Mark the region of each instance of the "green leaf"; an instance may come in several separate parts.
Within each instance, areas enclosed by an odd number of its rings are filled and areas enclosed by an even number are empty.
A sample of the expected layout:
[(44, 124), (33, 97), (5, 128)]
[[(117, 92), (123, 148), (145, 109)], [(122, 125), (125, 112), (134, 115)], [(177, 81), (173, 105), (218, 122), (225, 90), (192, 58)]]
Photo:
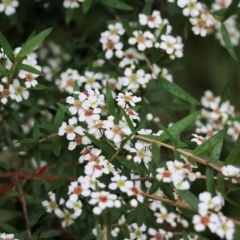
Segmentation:
[(61, 230), (53, 229), (48, 229), (46, 230), (45, 230), (42, 232), (41, 233), (39, 236), (39, 239), (49, 238), (51, 237), (58, 236), (62, 234), (62, 231)]
[(211, 157), (212, 161), (216, 161), (220, 159), (219, 158), (221, 153), (223, 143), (223, 139), (221, 140), (216, 144), (211, 153)]
[(161, 77), (160, 77), (159, 81), (164, 88), (169, 92), (175, 96), (188, 102), (194, 105), (199, 105), (199, 102), (184, 90), (180, 87), (174, 83), (167, 80)]
[(221, 32), (225, 46), (230, 55), (234, 60), (238, 61), (238, 59), (236, 55), (230, 39), (228, 32), (224, 24), (221, 24)]
[(17, 66), (18, 68), (27, 72), (33, 73), (41, 76), (44, 76), (44, 74), (40, 71), (33, 67), (22, 63), (19, 63)]
[[(200, 145), (195, 148), (193, 152), (193, 154), (198, 155), (202, 155), (200, 154), (206, 153), (212, 149), (223, 139), (227, 129), (223, 129), (214, 135), (210, 138), (206, 140)], [(213, 161), (213, 159), (209, 159), (212, 161)]]
[(101, 2), (110, 7), (111, 7), (122, 10), (133, 10), (133, 8), (127, 4), (124, 3), (118, 0), (101, 0)]
[(124, 166), (131, 170), (136, 171), (143, 174), (147, 174), (148, 172), (146, 168), (145, 167), (135, 163), (135, 162), (132, 161), (134, 160), (128, 160), (125, 158), (121, 157), (117, 157), (118, 162), (119, 162)]
[(160, 184), (160, 188), (163, 192), (165, 196), (166, 195), (169, 199), (176, 201), (175, 200), (173, 193), (172, 188), (167, 185), (166, 183), (161, 182), (158, 184)]
[(0, 74), (5, 75), (3, 76), (7, 75), (7, 70), (5, 68), (1, 63), (0, 61)]
[(71, 114), (66, 106), (60, 103), (57, 103), (58, 106), (66, 113), (71, 116)]
[(53, 28), (48, 28), (50, 29), (45, 30), (37, 35), (33, 37), (25, 43), (19, 52), (16, 57), (19, 59), (20, 58), (25, 56), (29, 53), (45, 39), (50, 33), (52, 29)]
[(84, 14), (88, 12), (92, 4), (93, 0), (84, 0), (83, 4), (82, 5), (82, 9)]
[(133, 36), (133, 32), (132, 34), (133, 30), (129, 24), (128, 21), (124, 20), (122, 20), (122, 23), (123, 27), (125, 30), (129, 38)]
[(97, 233), (96, 240), (104, 240), (100, 226), (97, 220), (95, 226), (95, 227), (97, 231)]
[[(171, 127), (167, 128), (170, 134), (174, 135), (178, 135), (191, 124), (195, 122), (196, 118), (200, 115), (201, 111), (198, 111), (191, 114), (185, 118), (172, 125)], [(160, 135), (159, 139), (160, 141), (164, 141), (170, 138), (169, 137), (166, 133), (164, 133)]]
[(143, 204), (139, 204), (137, 208), (137, 220), (136, 222), (139, 227), (141, 227), (145, 220), (147, 214), (148, 208), (148, 199), (145, 198)]
[(157, 108), (159, 109), (161, 108), (167, 110), (185, 110), (189, 109), (189, 104), (184, 103), (170, 102), (162, 102), (156, 101), (158, 102), (150, 102), (149, 105), (150, 106), (153, 108)]
[(58, 157), (59, 157), (61, 150), (62, 145), (62, 141), (61, 141), (60, 137), (57, 136), (53, 138), (52, 141), (52, 149), (54, 154)]
[(156, 143), (152, 143), (152, 158), (154, 162), (154, 163), (158, 164), (160, 160), (160, 148)]
[(58, 127), (57, 129), (53, 124), (39, 124), (38, 127), (44, 129), (45, 129), (51, 132), (57, 131)]
[(30, 227), (33, 227), (39, 220), (45, 212), (44, 212), (42, 208), (41, 208), (38, 210), (34, 209), (34, 211), (30, 213), (29, 214), (29, 223)]
[(26, 138), (24, 139), (17, 141), (24, 144), (29, 144), (36, 143), (36, 139), (28, 138)]
[(134, 126), (132, 121), (128, 115), (123, 108), (122, 110), (121, 108), (124, 117), (126, 120), (128, 126), (131, 130), (131, 132), (135, 133), (136, 131), (135, 127)]
[(206, 169), (206, 187), (207, 191), (211, 193), (213, 197), (214, 196), (215, 196), (216, 193), (215, 192), (214, 171), (212, 168), (208, 167)]
[(65, 113), (63, 109), (61, 108), (60, 107), (57, 111), (57, 112), (54, 119), (53, 124), (55, 127), (60, 127), (64, 119), (65, 115)]
[(217, 189), (224, 197), (226, 190), (226, 179), (225, 181), (224, 176), (220, 173), (218, 173), (217, 178)]
[(148, 192), (148, 194), (155, 194), (153, 193), (157, 192), (158, 189), (160, 189), (160, 185), (158, 180), (154, 180)]
[(37, 141), (39, 139), (39, 135), (40, 135), (39, 129), (37, 121), (36, 121), (34, 125), (33, 132), (33, 139), (35, 139)]
[(108, 82), (106, 84), (106, 101), (109, 113), (109, 115), (116, 117), (115, 104), (115, 102), (113, 98), (110, 86)]
[(21, 217), (23, 217), (23, 214), (19, 212), (15, 211), (4, 210), (0, 210), (0, 223), (1, 223), (0, 226), (2, 223), (2, 222), (11, 221), (9, 220), (15, 219)]
[(175, 13), (177, 5), (177, 1), (173, 1), (175, 2), (167, 2), (168, 11), (171, 17), (172, 15), (173, 17), (174, 12)]
[(224, 165), (231, 165), (237, 162), (240, 158), (240, 138), (239, 138), (233, 147), (230, 153), (226, 159), (224, 163)]
[(65, 21), (67, 24), (73, 19), (74, 13), (74, 9), (68, 8), (66, 10)]
[(183, 240), (189, 240), (187, 233), (184, 231), (183, 232)]
[(232, 0), (230, 4), (226, 10), (225, 14), (224, 15), (224, 21), (226, 21), (230, 16), (234, 14), (240, 2), (240, 0)]
[(150, 1), (147, 1), (142, 11), (142, 13), (146, 15), (150, 15), (151, 14), (152, 4), (152, 0), (148, 0)]
[(187, 202), (191, 207), (197, 211), (198, 211), (198, 205), (200, 201), (199, 200), (196, 196), (189, 191), (183, 190), (177, 190), (181, 198)]
[(189, 21), (189, 19), (187, 19), (184, 26), (184, 38), (187, 39), (189, 35), (191, 29), (191, 25)]
[(222, 9), (221, 9), (214, 11), (211, 13), (213, 17), (217, 20), (221, 22), (224, 20), (224, 16), (226, 12), (226, 9), (224, 8)]
[(10, 45), (7, 40), (1, 32), (0, 33), (0, 44), (2, 47), (4, 51), (4, 52), (12, 63), (15, 61), (15, 57), (12, 49)]
[(116, 152), (106, 143), (106, 142), (98, 140), (93, 136), (90, 134), (86, 132), (83, 133), (97, 146), (103, 151), (104, 151), (109, 154), (109, 153), (112, 154)]
[(240, 207), (240, 205), (238, 204), (234, 201), (225, 195), (226, 196), (223, 196), (226, 201), (233, 205), (237, 207)]

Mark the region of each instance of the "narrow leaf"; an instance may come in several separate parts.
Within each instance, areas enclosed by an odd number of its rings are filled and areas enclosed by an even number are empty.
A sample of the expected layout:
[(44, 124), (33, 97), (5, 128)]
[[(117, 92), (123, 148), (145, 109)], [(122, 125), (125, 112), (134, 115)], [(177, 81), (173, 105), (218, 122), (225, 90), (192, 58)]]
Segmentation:
[(175, 96), (188, 102), (194, 105), (199, 105), (199, 102), (184, 90), (180, 87), (174, 83), (167, 80), (161, 77), (160, 77), (159, 81), (164, 88), (169, 92)]
[(127, 4), (124, 3), (118, 0), (101, 0), (101, 2), (108, 6), (118, 9), (123, 10), (133, 10), (133, 8)]
[(60, 127), (64, 119), (65, 113), (63, 109), (61, 108), (59, 108), (56, 114), (54, 119), (53, 124), (55, 127)]
[(71, 21), (74, 15), (74, 9), (68, 8), (66, 10), (65, 21), (67, 24)]
[(235, 163), (240, 159), (240, 138), (239, 138), (232, 149), (230, 153), (226, 159), (224, 163), (224, 165), (231, 165)]
[(71, 116), (71, 115), (67, 107), (64, 105), (60, 103), (57, 103), (58, 106), (66, 113)]
[(83, 13), (87, 13), (89, 10), (92, 4), (92, 0), (84, 0), (82, 7)]
[(116, 117), (115, 104), (115, 102), (113, 98), (110, 86), (108, 82), (107, 81), (106, 88), (106, 101), (109, 113), (109, 115)]
[(40, 235), (39, 234), (39, 239), (43, 239), (52, 237), (61, 235), (62, 233), (62, 231), (61, 230), (53, 229), (49, 229), (42, 231)]
[(152, 4), (152, 0), (148, 1), (147, 1), (142, 11), (142, 13), (146, 15), (150, 15), (151, 14)]
[(160, 148), (156, 143), (152, 143), (152, 156), (154, 163), (158, 164), (160, 160)]
[(60, 137), (54, 137), (52, 140), (52, 149), (54, 154), (58, 157), (59, 157), (62, 145), (62, 141), (61, 141)]
[[(185, 118), (172, 125), (171, 127), (167, 128), (170, 134), (174, 135), (178, 135), (191, 124), (195, 122), (196, 118), (198, 117), (201, 112), (202, 111), (198, 111), (191, 114)], [(160, 135), (159, 140), (163, 141), (169, 139), (169, 136), (165, 133), (164, 133)]]
[(40, 71), (33, 67), (22, 63), (20, 63), (16, 66), (18, 66), (18, 68), (27, 72), (33, 73), (41, 76), (44, 76), (44, 74)]
[(178, 190), (178, 192), (182, 199), (186, 201), (191, 207), (197, 211), (198, 211), (198, 205), (200, 201), (199, 200), (196, 196), (189, 191), (183, 190)]
[(50, 33), (52, 29), (53, 28), (48, 28), (50, 29), (45, 30), (34, 37), (30, 39), (30, 40), (25, 43), (17, 55), (17, 58), (20, 58), (25, 56), (29, 53), (45, 39)]
[[(196, 155), (200, 155), (204, 153), (206, 153), (212, 149), (221, 141), (222, 141), (223, 138), (226, 132), (226, 129), (224, 129), (220, 131), (214, 135), (210, 138), (205, 141), (200, 145), (195, 148), (193, 153)], [(213, 159), (209, 159), (212, 161), (213, 161)]]
[(133, 32), (132, 34), (133, 30), (129, 24), (128, 21), (124, 20), (122, 20), (122, 24), (129, 38), (133, 36)]
[(130, 169), (131, 170), (133, 170), (143, 174), (147, 174), (148, 171), (147, 170), (145, 167), (135, 163), (135, 162), (132, 161), (134, 160), (128, 160), (122, 157), (119, 157), (117, 158), (118, 162), (119, 162), (124, 166)]
[(2, 47), (4, 51), (4, 52), (7, 56), (11, 62), (14, 62), (15, 61), (15, 57), (12, 49), (10, 45), (7, 40), (1, 32), (0, 33), (0, 44)]
[(7, 75), (7, 71), (4, 66), (0, 63), (0, 74), (5, 75), (3, 76)]
[(136, 131), (135, 127), (134, 126), (132, 121), (128, 115), (125, 111), (125, 110), (122, 109), (122, 112), (125, 119), (129, 128), (131, 129), (131, 131), (135, 133)]
[(207, 191), (211, 193), (213, 195), (211, 196), (215, 196), (216, 193), (215, 192), (214, 171), (212, 168), (208, 167), (206, 169), (206, 183)]
[(225, 46), (230, 55), (234, 60), (238, 61), (238, 59), (236, 55), (230, 39), (228, 32), (224, 24), (221, 24), (221, 32)]
[(232, 0), (230, 4), (226, 10), (225, 14), (224, 15), (224, 21), (226, 21), (230, 16), (234, 14), (240, 2), (240, 0)]
[(114, 153), (114, 151), (106, 142), (98, 140), (93, 136), (90, 134), (86, 132), (83, 133), (97, 146), (102, 150), (109, 154), (109, 153), (112, 154)]

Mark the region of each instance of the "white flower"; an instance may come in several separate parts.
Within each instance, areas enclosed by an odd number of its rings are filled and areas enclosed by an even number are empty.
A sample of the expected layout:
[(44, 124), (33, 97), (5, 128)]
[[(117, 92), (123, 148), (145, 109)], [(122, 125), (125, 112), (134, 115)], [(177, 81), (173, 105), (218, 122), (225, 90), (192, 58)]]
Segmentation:
[(131, 148), (130, 151), (131, 152), (137, 153), (136, 154), (136, 156), (134, 156), (133, 161), (136, 163), (141, 163), (142, 160), (145, 164), (148, 164), (152, 159), (152, 153), (148, 147), (148, 145), (145, 145), (144, 142), (138, 141), (135, 143), (135, 148)]
[(158, 168), (156, 169), (157, 173), (156, 178), (158, 181), (169, 182), (167, 183), (172, 182), (172, 172), (169, 172), (171, 171), (164, 169), (166, 168)]
[(236, 121), (234, 121), (233, 124), (233, 126), (229, 127), (228, 131), (227, 132), (228, 135), (232, 136), (232, 138), (235, 142), (238, 138), (240, 133), (240, 123)]
[(4, 11), (7, 16), (9, 16), (15, 13), (16, 11), (16, 9), (14, 8), (18, 7), (19, 3), (17, 0), (2, 0), (2, 2), (0, 4), (0, 12), (3, 12)]
[(108, 26), (108, 30), (102, 33), (101, 34), (101, 39), (103, 38), (107, 38), (111, 36), (119, 35), (123, 35), (125, 31), (125, 30), (122, 25), (121, 23), (117, 22), (118, 23), (110, 24)]
[(9, 89), (4, 89), (4, 86), (0, 84), (1, 99), (1, 102), (4, 104), (6, 104), (8, 100), (9, 95), (10, 97), (10, 93)]
[(123, 44), (120, 42), (119, 41), (119, 36), (117, 35), (113, 36), (111, 36), (107, 38), (101, 38), (100, 41), (101, 41), (103, 50), (106, 50), (105, 55), (106, 58), (109, 59), (113, 57), (114, 51), (114, 50), (116, 51), (115, 53), (117, 57), (119, 56), (121, 57), (123, 53), (121, 50), (123, 48)]
[(79, 2), (84, 2), (84, 0), (64, 0), (63, 5), (65, 8), (78, 8), (80, 6)]
[(147, 79), (145, 76), (145, 72), (141, 69), (137, 70), (136, 73), (133, 72), (131, 68), (126, 68), (124, 72), (125, 77), (120, 77), (119, 80), (123, 82), (121, 83), (128, 88), (126, 89), (130, 89), (135, 92), (135, 91), (139, 89), (140, 85), (142, 85), (146, 84), (148, 80)]
[(149, 48), (153, 47), (153, 43), (154, 35), (149, 31), (145, 31), (144, 33), (141, 31), (134, 31), (133, 33), (134, 37), (132, 37), (128, 40), (129, 44), (133, 45), (137, 43), (138, 44), (137, 46), (139, 51), (143, 51), (147, 48)]
[(183, 48), (182, 40), (181, 37), (176, 37), (176, 38), (170, 35), (162, 35), (161, 38), (162, 42), (160, 44), (160, 48), (166, 51), (166, 53), (170, 55), (170, 57), (174, 58), (177, 57), (179, 58), (183, 56), (182, 50)]
[(75, 220), (78, 216), (74, 214), (76, 213), (70, 213), (68, 210), (64, 209), (64, 211), (59, 210), (56, 214), (59, 218), (63, 218), (63, 219), (62, 223), (61, 223), (63, 227), (70, 226), (73, 222), (74, 224), (74, 218)]
[(112, 125), (111, 127), (106, 130), (105, 131), (104, 133), (107, 138), (111, 140), (113, 140), (114, 143), (120, 143), (122, 139), (123, 136), (121, 135), (127, 135), (127, 136), (131, 134), (131, 130), (130, 129), (126, 124), (125, 122), (121, 121), (119, 121), (119, 124)]
[[(26, 80), (25, 85), (27, 88), (34, 87), (38, 84), (37, 80), (35, 78), (39, 76), (39, 75), (33, 73), (27, 72), (23, 70), (20, 70), (18, 76), (21, 78)], [(27, 59), (23, 61), (23, 64), (25, 64), (34, 68), (40, 71), (41, 71), (41, 67), (37, 65), (37, 61), (34, 59), (30, 57), (27, 58)]]
[(118, 105), (125, 108), (125, 107), (129, 107), (128, 103), (129, 104), (133, 107), (134, 105), (135, 107), (135, 103), (139, 102), (143, 99), (141, 97), (133, 96), (133, 93), (129, 92), (124, 92), (126, 93), (119, 93), (117, 96), (116, 100), (118, 103)]
[(237, 177), (239, 175), (240, 169), (236, 167), (231, 165), (226, 165), (228, 166), (223, 166), (221, 169), (223, 175), (229, 177)]
[(85, 164), (84, 171), (86, 175), (89, 175), (95, 177), (93, 178), (98, 178), (102, 176), (104, 174), (109, 174), (109, 170), (105, 161), (103, 160), (102, 160), (98, 162), (92, 161), (88, 162), (86, 166)]
[(139, 14), (139, 23), (142, 25), (148, 25), (148, 27), (153, 28), (157, 27), (161, 22), (162, 20), (160, 14), (160, 12), (156, 10), (154, 10), (152, 14), (148, 16), (144, 14)]
[(1, 234), (0, 235), (0, 239), (3, 240), (19, 240), (15, 238), (14, 239), (14, 234), (9, 234), (3, 233)]
[(133, 186), (133, 182), (132, 181), (128, 181), (126, 176), (121, 176), (117, 174), (115, 176), (111, 178), (112, 183), (110, 183), (108, 187), (110, 188), (108, 189), (114, 190), (118, 188), (123, 192), (126, 192), (129, 188)]
[(198, 144), (196, 145), (201, 145), (205, 140), (205, 138), (196, 134), (192, 134), (193, 137), (195, 137), (191, 139), (191, 142), (195, 142)]
[(169, 239), (169, 237), (166, 231), (162, 229), (158, 229), (158, 230), (151, 228), (149, 228), (148, 231), (149, 235), (154, 236), (149, 239), (151, 240), (165, 239), (164, 238), (167, 240)]
[(93, 205), (98, 204), (98, 207), (102, 210), (107, 209), (105, 208), (110, 208), (114, 207), (114, 202), (117, 198), (118, 197), (114, 194), (110, 194), (109, 192), (103, 191), (99, 191), (101, 192), (92, 192), (91, 197), (90, 201), (89, 199), (89, 204)]
[(74, 115), (79, 112), (79, 111), (82, 107), (83, 102), (87, 99), (87, 95), (84, 93), (79, 93), (78, 98), (79, 99), (74, 99), (73, 97), (69, 96), (66, 98), (66, 102), (74, 106), (69, 107), (69, 112), (73, 115)]
[(215, 234), (219, 236), (221, 238), (226, 238), (228, 240), (233, 240), (234, 238), (235, 227), (233, 221), (229, 219), (228, 219), (224, 216), (220, 216), (219, 219), (220, 221), (215, 232)]
[(172, 226), (176, 226), (175, 220), (177, 216), (175, 213), (171, 213), (171, 212), (169, 213), (165, 207), (160, 207), (160, 213), (154, 213), (154, 216), (158, 217), (157, 218), (156, 222), (159, 223), (163, 223), (164, 221), (168, 222)]
[[(50, 192), (48, 193), (50, 200), (51, 201), (42, 201), (42, 206), (45, 207), (47, 212), (52, 212), (54, 211), (56, 215), (59, 210), (59, 207), (57, 203), (56, 202), (56, 198), (54, 193)], [(62, 198), (60, 201), (60, 203), (61, 205), (64, 201)]]
[(10, 84), (9, 89), (10, 93), (10, 97), (16, 101), (16, 102), (20, 102), (24, 99), (28, 99), (29, 95), (29, 93), (24, 87), (20, 86), (20, 83), (16, 78), (13, 82), (13, 84)]
[(61, 91), (67, 91), (68, 93), (72, 93), (73, 91), (74, 82), (77, 81), (78, 85), (80, 85), (79, 77), (80, 78), (78, 71), (73, 69), (67, 69), (65, 72), (61, 73), (60, 78), (60, 79), (56, 81), (56, 83)]
[(58, 135), (63, 136), (66, 132), (67, 136), (68, 141), (69, 140), (73, 140), (76, 136), (76, 134), (80, 134), (79, 135), (83, 134), (83, 130), (81, 126), (74, 127), (76, 126), (73, 125), (77, 123), (77, 119), (75, 117), (71, 117), (73, 118), (70, 118), (68, 122), (69, 122), (69, 124), (68, 126), (66, 122), (63, 122), (61, 126), (58, 131)]
[(133, 64), (138, 63), (138, 60), (143, 60), (144, 58), (144, 56), (138, 52), (133, 48), (131, 48), (127, 49), (124, 53), (123, 51), (123, 57), (120, 63), (119, 64), (120, 67), (122, 68), (126, 66), (127, 65), (135, 65)]
[(88, 124), (92, 124), (92, 122), (93, 122), (100, 119), (100, 117), (101, 109), (99, 108), (96, 108), (92, 109), (85, 109), (87, 110), (81, 109), (79, 111), (79, 121), (82, 122), (87, 122)]
[(143, 225), (139, 227), (138, 226), (136, 223), (132, 223), (130, 227), (131, 227), (130, 236), (131, 239), (142, 240), (148, 239), (147, 238), (146, 234), (142, 233), (146, 231), (146, 226), (145, 224), (141, 224)]
[(219, 218), (217, 214), (213, 213), (211, 213), (210, 216), (206, 215), (194, 215), (192, 221), (194, 225), (194, 229), (198, 232), (201, 232), (205, 230), (207, 226), (213, 233), (216, 231), (216, 230), (219, 223)]
[(219, 97), (215, 97), (213, 93), (209, 90), (208, 90), (204, 92), (204, 96), (201, 99), (201, 103), (204, 107), (213, 109), (217, 108), (221, 100), (221, 98)]
[(101, 80), (103, 76), (101, 73), (96, 73), (88, 71), (84, 72), (85, 76), (79, 76), (79, 80), (81, 83), (85, 83), (84, 89), (88, 91), (88, 90), (98, 88), (96, 89), (101, 89), (101, 87), (100, 83), (97, 82), (97, 80)]
[(177, 4), (178, 4), (179, 7), (184, 8), (183, 11), (183, 15), (186, 16), (190, 16), (190, 14), (193, 18), (194, 17), (198, 16), (201, 10), (202, 10), (202, 6), (201, 3), (198, 3), (197, 0), (178, 0)]
[(77, 196), (81, 196), (81, 195), (85, 197), (88, 197), (90, 195), (91, 191), (89, 190), (90, 186), (89, 184), (85, 182), (85, 180), (81, 175), (78, 179), (78, 181), (71, 182), (70, 186), (67, 188), (69, 189), (68, 194), (72, 194)]
[(78, 201), (78, 196), (74, 194), (70, 196), (68, 202), (67, 200), (66, 205), (69, 209), (73, 209), (74, 211), (74, 215), (78, 217), (79, 216), (81, 215), (82, 211), (82, 203), (79, 199)]

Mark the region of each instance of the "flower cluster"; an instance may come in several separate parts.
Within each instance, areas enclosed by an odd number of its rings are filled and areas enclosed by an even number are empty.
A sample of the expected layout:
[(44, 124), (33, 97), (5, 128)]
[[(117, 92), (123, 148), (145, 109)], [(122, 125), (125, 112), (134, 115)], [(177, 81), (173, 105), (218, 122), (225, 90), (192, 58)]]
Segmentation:
[(195, 138), (191, 139), (199, 144), (201, 144), (204, 140), (213, 136), (213, 135), (227, 126), (228, 128), (227, 134), (235, 141), (238, 139), (240, 132), (240, 123), (236, 116), (233, 105), (231, 105), (229, 101), (222, 102), (221, 97), (219, 96), (215, 96), (211, 91), (207, 90), (201, 100), (201, 103), (203, 107), (202, 112), (196, 122), (196, 127), (197, 125), (196, 132), (198, 134), (205, 135), (205, 137), (194, 135)]
[[(5, 77), (1, 79), (2, 83), (0, 84), (1, 100), (2, 104), (6, 104), (8, 102), (9, 98), (17, 102), (20, 102), (25, 99), (26, 101), (29, 97), (29, 93), (28, 89), (35, 88), (38, 83), (39, 82), (35, 79), (40, 75), (35, 73), (34, 73), (23, 70), (20, 69), (16, 76), (14, 75), (14, 79), (10, 78), (13, 76)], [(41, 71), (41, 67), (37, 65), (36, 56), (34, 53), (28, 55), (26, 59), (23, 60), (22, 64), (23, 64), (35, 69), (40, 72)], [(3, 50), (0, 51), (4, 54), (2, 54), (2, 59), (4, 62), (5, 68), (9, 70), (15, 70), (15, 65), (8, 59)], [(16, 48), (14, 52), (16, 56), (21, 49), (21, 48)]]
[(207, 226), (213, 234), (214, 233), (220, 237), (221, 238), (225, 238), (228, 240), (232, 240), (234, 234), (235, 228), (234, 224), (232, 220), (228, 219), (220, 212), (219, 212), (222, 207), (224, 204), (224, 200), (220, 194), (214, 197), (213, 198), (209, 192), (204, 192), (199, 195), (200, 204), (199, 202), (198, 207), (198, 209), (199, 215), (195, 215), (193, 218), (193, 222), (195, 230), (199, 232), (205, 230)]
[[(192, 25), (192, 30), (195, 35), (199, 35), (204, 37), (208, 34), (210, 34), (215, 31), (216, 38), (220, 40), (220, 42), (224, 47), (224, 44), (220, 28), (221, 26), (220, 22), (216, 19), (214, 15), (214, 11), (216, 11), (227, 8), (230, 5), (231, 1), (227, 0), (215, 0), (210, 9), (203, 3), (201, 3), (196, 0), (178, 0), (177, 3), (178, 6), (183, 9), (183, 15), (190, 18), (188, 19)], [(237, 28), (236, 19), (233, 15), (224, 22), (228, 30), (231, 41), (234, 46), (238, 46), (240, 38), (240, 34)]]

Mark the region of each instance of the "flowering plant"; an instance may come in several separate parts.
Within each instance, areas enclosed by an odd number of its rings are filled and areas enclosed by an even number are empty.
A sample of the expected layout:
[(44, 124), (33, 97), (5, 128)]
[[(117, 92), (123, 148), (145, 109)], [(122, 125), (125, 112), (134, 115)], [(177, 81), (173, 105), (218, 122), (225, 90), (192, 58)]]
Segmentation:
[[(239, 45), (240, 35), (237, 24), (239, 0), (216, 0), (206, 4), (196, 0), (140, 1), (100, 0), (64, 0), (62, 4), (45, 0), (24, 4), (15, 0), (0, 0), (0, 18), (3, 29), (0, 38), (0, 188), (0, 212), (0, 240), (21, 239), (96, 239), (100, 240), (121, 239), (153, 240), (184, 239), (239, 239), (240, 220), (237, 213), (240, 177), (238, 159), (240, 155), (240, 129), (239, 104), (234, 99), (234, 91), (228, 96), (224, 90), (220, 96), (215, 96), (212, 90), (201, 89), (205, 92), (199, 102), (196, 95), (173, 81), (182, 79), (181, 74), (175, 74), (182, 69), (189, 70), (184, 66), (189, 53), (187, 47), (203, 37), (213, 42), (213, 35), (218, 41), (213, 44), (232, 63), (238, 59), (234, 47)], [(205, 48), (212, 53), (217, 49), (210, 49), (213, 43), (205, 42)], [(30, 9), (35, 18), (24, 18)], [(19, 40), (13, 37), (13, 29), (20, 34)]]

